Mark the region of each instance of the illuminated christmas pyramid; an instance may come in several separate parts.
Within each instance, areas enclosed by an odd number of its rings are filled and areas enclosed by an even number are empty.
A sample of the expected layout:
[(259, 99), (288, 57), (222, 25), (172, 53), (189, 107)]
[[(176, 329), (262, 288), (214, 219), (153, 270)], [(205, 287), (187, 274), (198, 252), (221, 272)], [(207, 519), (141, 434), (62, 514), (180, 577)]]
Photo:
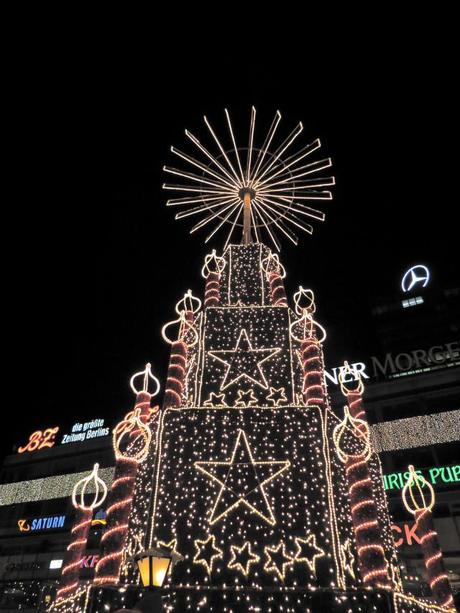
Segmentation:
[[(191, 182), (190, 187), (168, 186), (192, 194), (167, 202), (185, 208), (177, 217), (200, 214), (197, 228), (213, 222), (214, 231), (226, 225), (231, 229), (221, 256), (214, 251), (206, 257), (202, 271), (206, 282), (202, 301), (188, 291), (176, 307), (177, 318), (163, 327), (163, 335), (172, 348), (162, 407), (152, 409), (146, 368), (143, 389), (137, 389), (136, 407), (113, 431), (117, 465), (107, 510), (107, 521), (93, 587), (86, 599), (87, 610), (102, 611), (109, 600), (109, 585), (125, 590), (140, 582), (132, 557), (153, 547), (172, 551), (176, 561), (164, 584), (165, 601), (172, 611), (420, 611), (447, 610), (403, 595), (378, 456), (372, 451), (362, 398), (363, 389), (360, 380), (341, 384), (348, 405), (339, 415), (331, 409), (324, 380), (323, 342), (326, 332), (318, 321), (313, 292), (300, 287), (289, 305), (284, 286), (285, 271), (277, 254), (262, 242), (262, 230), (277, 248), (280, 233), (296, 241), (295, 228), (311, 231), (307, 218), (323, 219), (322, 213), (303, 204), (306, 199), (329, 200), (333, 178), (311, 178), (331, 164), (329, 159), (309, 163), (308, 158), (319, 146), (318, 140), (290, 157), (285, 153), (302, 129), (301, 123), (273, 153), (269, 152), (281, 116), (277, 114), (261, 149), (254, 148), (255, 113), (253, 109), (244, 168), (227, 113), (232, 150), (220, 144), (206, 118), (210, 133), (221, 151), (216, 158), (189, 132), (188, 137), (203, 152), (207, 164), (174, 149), (174, 153), (191, 163), (201, 174), (165, 169)], [(242, 229), (242, 243), (231, 243), (237, 227)]]

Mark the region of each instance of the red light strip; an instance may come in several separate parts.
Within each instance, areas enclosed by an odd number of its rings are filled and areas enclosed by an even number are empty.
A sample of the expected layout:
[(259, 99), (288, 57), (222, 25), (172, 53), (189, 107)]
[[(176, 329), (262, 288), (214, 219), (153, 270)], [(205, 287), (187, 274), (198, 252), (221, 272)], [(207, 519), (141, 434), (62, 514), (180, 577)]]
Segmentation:
[[(185, 381), (185, 371), (187, 363), (187, 357), (188, 349), (185, 342), (178, 340), (172, 344), (169, 367), (168, 368), (163, 407), (177, 407), (181, 406), (183, 398)], [(190, 321), (190, 315), (194, 316), (188, 312), (188, 318)]]
[(312, 405), (324, 406), (325, 402), (324, 375), (323, 377), (324, 367), (321, 347), (315, 336), (314, 329), (310, 338), (302, 342), (301, 347), (301, 355), (303, 371), (303, 387), (302, 391), (307, 406)]
[(211, 271), (208, 275), (206, 279), (205, 294), (204, 304), (205, 308), (208, 307), (215, 307), (219, 306), (220, 300), (220, 274), (217, 272)]
[(79, 584), (79, 580), (69, 585), (59, 589), (56, 594), (56, 596), (57, 600), (61, 599), (69, 592), (75, 591)]
[[(373, 485), (368, 464), (364, 454), (349, 455), (345, 470), (347, 477), (352, 519), (361, 577), (365, 586), (382, 587), (387, 588), (391, 586), (388, 572), (388, 564), (385, 553), (376, 504), (374, 498)], [(365, 421), (366, 417), (362, 402), (361, 393), (349, 392), (347, 398), (350, 414), (355, 419)], [(356, 428), (365, 436), (367, 432), (364, 424), (356, 421)]]
[(57, 601), (65, 596), (72, 594), (78, 587), (79, 583), (80, 565), (84, 555), (93, 512), (92, 509), (85, 509), (77, 508), (75, 516), (74, 525), (70, 531), (74, 538), (68, 546), (66, 552), (58, 589), (56, 595)]
[(105, 541), (106, 539), (110, 537), (110, 535), (115, 533), (116, 532), (127, 530), (128, 526), (127, 522), (126, 524), (121, 524), (110, 529), (104, 532), (103, 536), (101, 538), (101, 542)]
[(270, 286), (271, 297), (273, 305), (278, 306), (288, 306), (287, 297), (283, 281), (279, 271), (273, 271), (269, 274), (268, 279)]
[[(129, 528), (129, 520), (133, 501), (133, 497), (139, 465), (139, 461), (135, 458), (124, 455), (120, 455), (117, 460), (114, 478), (109, 496), (110, 502), (106, 511), (106, 527), (100, 542), (100, 558), (96, 566), (94, 584), (112, 584), (118, 582)], [(158, 412), (150, 407), (151, 395), (145, 392), (138, 392), (134, 411), (141, 407), (141, 419), (146, 425), (153, 417)]]
[(428, 582), (432, 591), (434, 598), (439, 605), (446, 608), (453, 608), (453, 598), (452, 591), (444, 563), (442, 553), (434, 526), (433, 518), (431, 510), (427, 508), (423, 508), (415, 512), (416, 530), (419, 535), (421, 548), (423, 553)]

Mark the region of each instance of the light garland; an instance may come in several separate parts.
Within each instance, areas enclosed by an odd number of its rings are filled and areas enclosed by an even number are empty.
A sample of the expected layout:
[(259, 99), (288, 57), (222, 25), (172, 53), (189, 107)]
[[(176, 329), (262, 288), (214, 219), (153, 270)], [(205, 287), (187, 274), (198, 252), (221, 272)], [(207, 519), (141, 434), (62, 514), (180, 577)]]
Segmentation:
[(454, 604), (451, 586), (445, 568), (436, 530), (434, 528), (434, 523), (432, 515), (432, 511), (435, 501), (435, 493), (431, 485), (421, 474), (416, 472), (413, 465), (408, 465), (409, 477), (402, 491), (402, 500), (407, 511), (414, 515), (423, 555), (429, 584), (436, 602), (443, 608), (451, 608)]
[(206, 279), (206, 283), (204, 299), (204, 307), (206, 308), (212, 306), (219, 306), (220, 300), (220, 281), (221, 275), (226, 265), (226, 262), (224, 258), (217, 256), (216, 252), (214, 249), (213, 252), (205, 257), (205, 262), (201, 274)]
[[(212, 253), (202, 272), (208, 282), (202, 310), (189, 296), (176, 306), (178, 331), (175, 337), (165, 330), (172, 345), (163, 410), (151, 416), (154, 424), (148, 457), (138, 469), (132, 496), (109, 502), (110, 516), (130, 508), (128, 520), (112, 524), (101, 541), (102, 556), (96, 571), (96, 586), (122, 581), (122, 586), (138, 583), (139, 577), (126, 560), (137, 552), (158, 546), (181, 552), (183, 558), (166, 577), (165, 599), (169, 611), (217, 610), (314, 611), (319, 602), (330, 611), (384, 613), (392, 590), (402, 589), (382, 479), (381, 465), (370, 444), (370, 434), (358, 388), (346, 389), (350, 409), (344, 424), (332, 411), (324, 382), (323, 334), (313, 318), (316, 308), (312, 291), (300, 288), (295, 297), (295, 313), (274, 298), (270, 275), (284, 272), (264, 244), (231, 245), (222, 256), (223, 266)], [(425, 611), (422, 601), (394, 600), (395, 613)], [(108, 541), (127, 531), (125, 546), (110, 552), (104, 549)], [(115, 490), (130, 481), (115, 475)], [(428, 566), (435, 566), (438, 558), (432, 554)]]
[[(116, 467), (108, 506), (106, 510), (106, 527), (100, 542), (100, 559), (96, 566), (94, 582), (97, 585), (116, 583), (119, 579), (123, 563), (126, 556), (126, 545), (130, 524), (129, 519), (132, 505), (139, 466), (148, 456), (150, 450), (152, 439), (151, 421), (152, 417), (150, 404), (152, 395), (148, 391), (148, 386), (151, 379), (155, 382), (155, 395), (159, 390), (158, 380), (152, 374), (150, 364), (146, 364), (144, 371), (134, 374), (129, 383), (136, 394), (136, 403), (133, 411), (116, 425), (113, 431), (113, 445), (116, 461)], [(140, 376), (144, 379), (142, 389), (137, 389), (134, 385), (135, 380)]]
[[(67, 547), (56, 597), (57, 603), (64, 598), (74, 597), (78, 588), (81, 563), (85, 552), (94, 510), (102, 505), (107, 495), (107, 485), (98, 475), (99, 464), (96, 463), (89, 475), (78, 481), (74, 486), (71, 498), (75, 511), (75, 516), (73, 526), (71, 530), (72, 540)], [(93, 484), (94, 492), (88, 494), (89, 484)], [(91, 501), (87, 502), (87, 496), (92, 496)]]
[(378, 423), (371, 427), (373, 446), (377, 452), (385, 452), (408, 449), (419, 447), (429, 447), (433, 445), (459, 441), (458, 431), (460, 433), (460, 409), (449, 411)]
[[(0, 485), (0, 506), (19, 504), (71, 497), (76, 482), (87, 476), (87, 471), (72, 473), (4, 484)], [(107, 467), (99, 470), (99, 474), (108, 487), (110, 486), (113, 477), (114, 467)], [(87, 492), (92, 494), (94, 485), (89, 484)]]

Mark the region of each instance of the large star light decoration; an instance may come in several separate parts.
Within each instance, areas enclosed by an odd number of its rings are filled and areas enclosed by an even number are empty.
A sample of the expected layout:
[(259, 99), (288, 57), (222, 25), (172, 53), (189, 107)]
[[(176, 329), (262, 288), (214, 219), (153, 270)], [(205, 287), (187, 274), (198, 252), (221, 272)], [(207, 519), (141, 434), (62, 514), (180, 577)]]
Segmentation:
[(228, 230), (224, 250), (231, 241), (238, 241), (237, 232), (245, 223), (245, 214), (249, 220), (256, 242), (260, 242), (264, 236), (273, 242), (276, 249), (281, 249), (280, 237), (286, 238), (294, 244), (298, 243), (299, 230), (311, 235), (314, 229), (310, 222), (325, 220), (325, 214), (317, 206), (333, 198), (330, 189), (335, 183), (334, 177), (327, 174), (332, 165), (330, 157), (316, 159), (322, 143), (316, 139), (297, 148), (298, 139), (305, 129), (300, 121), (287, 135), (282, 135), (282, 128), (278, 130), (281, 120), (281, 113), (277, 110), (268, 130), (256, 126), (256, 109), (251, 107), (249, 131), (243, 142), (234, 129), (229, 112), (225, 109), (226, 128), (221, 135), (211, 124), (207, 116), (203, 117), (206, 128), (204, 140), (185, 130), (190, 152), (171, 146), (171, 152), (180, 163), (179, 167), (164, 166), (164, 170), (175, 182), (163, 184), (163, 188), (176, 193), (177, 197), (168, 199), (166, 205), (182, 209), (176, 214), (175, 219), (189, 218), (195, 221), (191, 233), (203, 228), (208, 230), (205, 242), (209, 241), (220, 229)]
[(227, 368), (223, 379), (221, 383), (220, 390), (222, 391), (243, 379), (247, 380), (254, 384), (259, 386), (264, 389), (268, 389), (268, 384), (261, 365), (281, 351), (281, 348), (253, 348), (252, 344), (245, 329), (241, 329), (236, 345), (233, 349), (223, 349), (209, 350), (208, 353), (211, 357), (223, 363)]
[(290, 466), (290, 460), (268, 461), (255, 461), (244, 430), (239, 429), (230, 460), (224, 461), (196, 461), (193, 465), (209, 479), (220, 486), (219, 492), (211, 510), (209, 520), (211, 525), (221, 520), (228, 514), (241, 506), (245, 507), (271, 525), (275, 525), (276, 521), (264, 487), (287, 470)]

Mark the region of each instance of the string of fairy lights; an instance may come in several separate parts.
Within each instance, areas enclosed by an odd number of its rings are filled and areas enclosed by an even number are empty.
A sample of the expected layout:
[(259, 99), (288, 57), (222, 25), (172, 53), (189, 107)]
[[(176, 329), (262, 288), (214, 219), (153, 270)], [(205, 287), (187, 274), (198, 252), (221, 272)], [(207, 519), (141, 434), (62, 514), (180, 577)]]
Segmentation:
[[(403, 593), (382, 478), (381, 465), (373, 446), (373, 430), (367, 425), (360, 390), (345, 390), (348, 404), (342, 417), (332, 411), (324, 382), (324, 329), (317, 319), (313, 293), (301, 287), (294, 297), (294, 311), (288, 307), (283, 280), (285, 272), (277, 256), (262, 244), (230, 245), (221, 257), (214, 252), (206, 257), (202, 272), (206, 285), (203, 305), (189, 290), (176, 306), (177, 317), (163, 327), (163, 336), (172, 347), (162, 410), (154, 412), (148, 396), (138, 397), (135, 407), (113, 431), (117, 462), (95, 581), (96, 585), (138, 582), (137, 575), (127, 563), (127, 557), (152, 546), (166, 547), (182, 557), (167, 578), (167, 599), (171, 610), (232, 611), (244, 605), (247, 610), (292, 611), (315, 606), (315, 597), (329, 598), (329, 611), (386, 611), (388, 593), (397, 612), (442, 611), (439, 607)], [(349, 480), (358, 463), (366, 468), (365, 477)], [(364, 586), (378, 589), (352, 594), (348, 590)], [(119, 470), (127, 459), (134, 472)], [(214, 588), (219, 588), (221, 597), (216, 599)]]
[[(196, 327), (198, 335), (194, 356), (197, 366), (183, 393), (181, 406), (163, 411), (160, 424), (159, 443), (163, 452), (155, 471), (154, 488), (157, 492), (150, 544), (169, 543), (184, 556), (184, 561), (176, 566), (170, 579), (171, 588), (189, 590), (232, 585), (236, 591), (273, 584), (284, 590), (291, 586), (302, 585), (313, 591), (321, 585), (337, 590), (361, 583), (358, 549), (353, 534), (349, 494), (343, 466), (336, 456), (333, 441), (333, 430), (342, 421), (331, 411), (326, 393), (322, 409), (316, 404), (307, 405), (303, 397), (305, 365), (297, 358), (304, 338), (299, 338), (297, 320), (305, 314), (302, 308), (294, 316), (287, 307), (274, 310), (269, 271), (260, 266), (264, 254), (260, 244), (244, 248), (231, 245), (224, 256), (226, 264), (213, 281), (213, 305), (208, 305)], [(378, 456), (366, 452), (372, 489), (380, 482), (380, 490), (374, 494), (374, 508), (380, 528), (385, 568), (394, 589), (402, 590)], [(279, 365), (270, 369), (270, 360), (276, 360), (283, 351), (288, 357), (286, 374), (279, 376)], [(322, 346), (316, 336), (315, 370), (324, 368)], [(184, 605), (184, 610), (193, 610), (198, 601), (189, 595), (182, 601), (178, 591), (175, 595)], [(260, 265), (249, 283), (244, 282), (244, 272)], [(323, 329), (310, 319), (306, 322), (324, 339)], [(305, 482), (311, 490), (295, 502), (295, 492), (305, 490)], [(292, 484), (296, 472), (301, 477), (303, 489)], [(292, 610), (296, 598), (288, 597), (285, 610)], [(266, 337), (263, 319), (271, 318)], [(277, 393), (279, 398), (270, 404), (268, 397)], [(298, 525), (303, 525), (303, 534), (294, 534)], [(354, 610), (368, 610), (361, 601)], [(338, 509), (349, 508), (349, 513), (336, 514)], [(335, 603), (340, 611), (342, 600), (337, 597)], [(412, 608), (411, 601), (404, 600), (404, 607)], [(240, 288), (229, 287), (232, 278)], [(210, 598), (199, 596), (209, 607)], [(246, 596), (254, 605), (258, 598)], [(281, 459), (275, 452), (283, 449)], [(284, 468), (276, 474), (276, 466)], [(267, 472), (259, 475), (262, 466)]]

